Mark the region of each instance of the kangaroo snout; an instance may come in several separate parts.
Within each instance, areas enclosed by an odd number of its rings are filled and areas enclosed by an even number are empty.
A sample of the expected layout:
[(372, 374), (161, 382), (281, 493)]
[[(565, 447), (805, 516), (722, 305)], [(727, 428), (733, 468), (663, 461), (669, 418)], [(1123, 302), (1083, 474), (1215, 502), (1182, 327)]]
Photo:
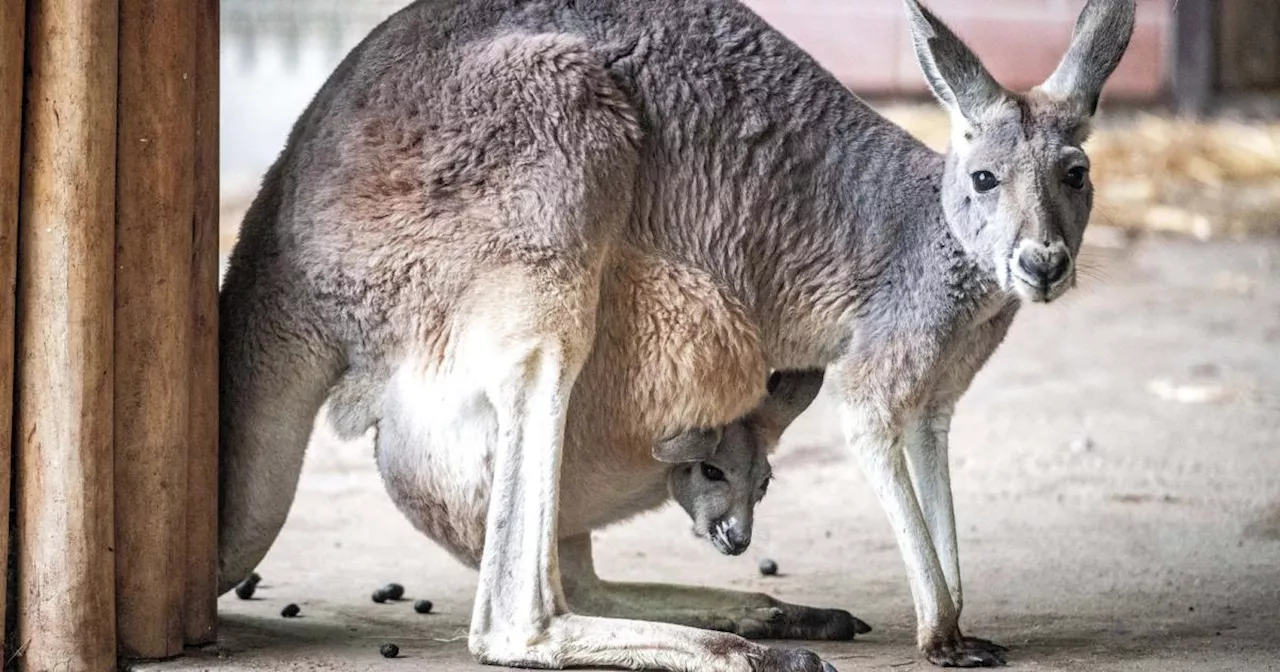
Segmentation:
[(1072, 260), (1065, 243), (1059, 240), (1044, 244), (1028, 241), (1020, 243), (1014, 255), (1014, 262), (1011, 267), (1017, 291), (1027, 299), (1038, 302), (1046, 302), (1058, 297), (1066, 290), (1071, 273)]
[(716, 521), (711, 527), (710, 538), (715, 547), (724, 554), (734, 556), (740, 555), (747, 550), (751, 543), (751, 532), (750, 528), (742, 524), (735, 518), (730, 517)]

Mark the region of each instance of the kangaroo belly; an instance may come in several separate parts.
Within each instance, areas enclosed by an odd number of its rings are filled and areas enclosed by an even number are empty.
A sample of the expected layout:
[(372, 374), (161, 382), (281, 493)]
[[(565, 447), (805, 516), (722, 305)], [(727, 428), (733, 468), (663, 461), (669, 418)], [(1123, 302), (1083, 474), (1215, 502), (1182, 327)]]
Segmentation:
[(427, 375), (406, 364), (389, 381), (377, 430), (376, 455), (379, 469), (390, 497), (409, 521), (464, 563), (478, 567), (482, 548), (498, 428), (497, 417), (482, 390), (468, 383), (465, 376)]
[[(377, 431), (376, 452), (378, 467), (390, 497), (409, 522), (465, 564), (477, 567), (482, 556), (499, 429), (498, 418), (482, 388), (470, 385), (465, 376), (426, 377), (405, 366), (388, 383)], [(568, 430), (561, 476), (560, 533), (565, 537), (585, 533), (655, 508), (667, 501), (666, 467), (649, 457), (647, 446), (622, 443), (601, 443), (611, 438), (592, 431), (583, 435)], [(590, 423), (574, 421), (573, 425), (590, 429)]]

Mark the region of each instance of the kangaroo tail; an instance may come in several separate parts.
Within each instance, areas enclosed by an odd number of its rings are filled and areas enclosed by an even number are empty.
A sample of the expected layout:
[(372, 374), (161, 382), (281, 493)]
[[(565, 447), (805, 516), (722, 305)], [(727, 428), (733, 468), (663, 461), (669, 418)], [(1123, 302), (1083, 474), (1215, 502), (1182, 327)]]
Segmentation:
[(305, 451), (319, 410), (345, 365), (343, 351), (307, 300), (300, 300), (292, 289), (296, 285), (264, 255), (255, 259), (251, 243), (242, 258), (234, 257), (220, 296), (220, 429), (219, 594), (227, 592), (252, 571), (268, 551), (284, 523), (295, 496)]

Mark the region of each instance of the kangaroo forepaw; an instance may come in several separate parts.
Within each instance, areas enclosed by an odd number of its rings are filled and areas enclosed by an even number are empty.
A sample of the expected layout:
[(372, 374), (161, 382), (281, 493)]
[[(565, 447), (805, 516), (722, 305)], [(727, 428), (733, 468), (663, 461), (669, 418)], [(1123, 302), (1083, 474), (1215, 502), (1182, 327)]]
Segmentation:
[(985, 639), (969, 637), (961, 637), (957, 640), (926, 647), (925, 654), (930, 662), (941, 667), (998, 667), (1006, 664), (1003, 654), (1009, 650), (1005, 647)]
[(752, 668), (753, 672), (837, 672), (836, 668), (828, 662), (824, 661), (814, 652), (804, 649), (766, 649), (765, 654), (754, 662)]

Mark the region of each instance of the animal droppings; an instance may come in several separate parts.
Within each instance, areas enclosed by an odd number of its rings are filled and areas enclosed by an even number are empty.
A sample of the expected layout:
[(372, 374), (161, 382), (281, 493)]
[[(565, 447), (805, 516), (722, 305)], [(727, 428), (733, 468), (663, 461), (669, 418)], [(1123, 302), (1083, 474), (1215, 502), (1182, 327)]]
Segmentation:
[(404, 596), (405, 588), (401, 584), (395, 583), (389, 583), (381, 589), (386, 593), (388, 599), (394, 601), (399, 600)]
[(418, 600), (413, 604), (414, 611), (420, 614), (426, 614), (430, 613), (433, 607), (433, 603), (429, 600)]
[(253, 572), (245, 579), (245, 583), (251, 584), (255, 586), (260, 583), (262, 578), (257, 572)]
[(384, 587), (373, 591), (372, 598), (373, 602), (381, 604), (386, 602), (389, 598), (389, 595)]
[(773, 576), (777, 574), (778, 570), (778, 566), (775, 561), (766, 558), (761, 560), (759, 564), (759, 570), (762, 575), (767, 576)]
[(398, 656), (399, 652), (399, 647), (393, 643), (383, 643), (379, 650), (382, 656), (386, 658), (394, 658)]
[(300, 608), (297, 604), (291, 603), (282, 608), (281, 616), (285, 618), (294, 618), (300, 614)]
[(248, 581), (244, 581), (235, 588), (235, 593), (238, 598), (244, 600), (248, 600), (252, 598), (256, 589), (256, 583), (252, 583)]

